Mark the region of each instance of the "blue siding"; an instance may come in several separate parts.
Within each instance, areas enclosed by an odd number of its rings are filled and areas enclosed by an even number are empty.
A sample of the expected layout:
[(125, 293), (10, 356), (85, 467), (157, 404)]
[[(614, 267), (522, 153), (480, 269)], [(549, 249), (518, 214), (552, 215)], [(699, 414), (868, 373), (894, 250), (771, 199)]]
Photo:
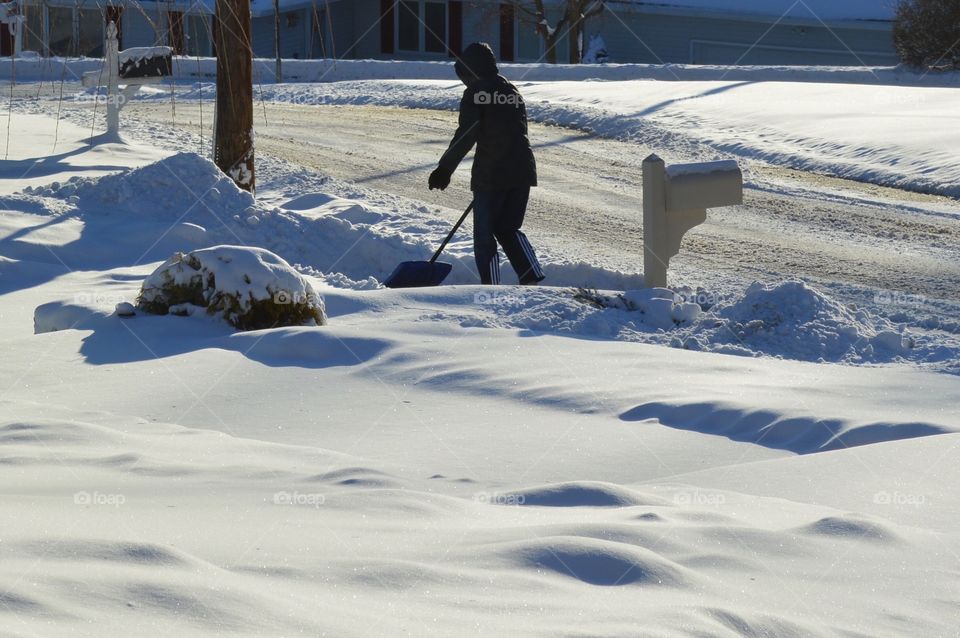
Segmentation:
[(614, 62), (725, 64), (784, 64), (875, 65), (896, 64), (897, 60), (892, 45), (892, 25), (873, 23), (860, 28), (853, 25), (828, 28), (822, 25), (781, 24), (771, 28), (772, 18), (769, 22), (748, 19), (716, 18), (620, 11), (617, 15), (604, 15), (591, 19), (587, 27), (587, 36), (599, 32), (607, 44), (607, 48)]
[[(310, 26), (308, 16), (305, 10), (280, 13), (280, 49), (281, 57), (290, 59), (299, 58), (306, 58), (306, 39), (304, 29)], [(252, 46), (255, 57), (266, 58), (275, 58), (275, 19), (273, 15), (254, 18), (252, 22)]]
[(380, 0), (351, 0), (353, 1), (339, 4), (353, 4), (353, 25), (351, 38), (343, 38), (336, 34), (336, 45), (339, 56), (348, 51), (348, 57), (361, 59), (376, 58), (382, 58), (380, 36)]
[(153, 15), (145, 14), (146, 10), (132, 6), (126, 6), (122, 18), (122, 48), (153, 46), (159, 44), (158, 36), (148, 17), (155, 22), (157, 18)]

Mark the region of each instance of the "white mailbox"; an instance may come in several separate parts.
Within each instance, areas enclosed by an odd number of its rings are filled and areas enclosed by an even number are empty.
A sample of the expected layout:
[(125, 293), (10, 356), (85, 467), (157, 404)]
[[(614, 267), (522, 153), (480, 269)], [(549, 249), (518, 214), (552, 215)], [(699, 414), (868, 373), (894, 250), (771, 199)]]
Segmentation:
[[(84, 73), (82, 77), (82, 85), (90, 89), (106, 84), (108, 90), (107, 105), (107, 132), (114, 136), (119, 134), (121, 108), (139, 89), (142, 85), (158, 83), (164, 80), (164, 75), (127, 78), (120, 77), (122, 58), (119, 48), (118, 28), (112, 20), (107, 26), (106, 31), (104, 63), (106, 67), (105, 79), (103, 71), (93, 71)], [(172, 50), (168, 47), (153, 47), (149, 49), (143, 49), (147, 54), (158, 53), (169, 57)], [(120, 83), (125, 85), (123, 89), (119, 89)]]
[(644, 278), (646, 287), (666, 287), (667, 271), (670, 258), (678, 254), (683, 236), (689, 230), (706, 221), (706, 209), (741, 204), (743, 200), (743, 178), (737, 162), (733, 160), (694, 164), (680, 164), (669, 167), (657, 155), (650, 155), (643, 163)]

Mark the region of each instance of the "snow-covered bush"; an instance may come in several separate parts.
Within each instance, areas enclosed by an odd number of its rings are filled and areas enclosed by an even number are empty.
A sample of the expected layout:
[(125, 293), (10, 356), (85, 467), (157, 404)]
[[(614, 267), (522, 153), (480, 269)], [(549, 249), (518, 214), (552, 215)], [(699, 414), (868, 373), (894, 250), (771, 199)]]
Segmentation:
[(924, 68), (951, 67), (960, 69), (960, 48), (957, 43), (960, 38), (960, 0), (901, 0), (897, 10), (893, 33), (895, 47), (902, 61), (910, 66)]
[(582, 61), (585, 64), (603, 64), (609, 62), (609, 55), (605, 41), (599, 34), (594, 34), (590, 40)]
[(643, 318), (643, 322), (652, 328), (667, 330), (682, 326), (691, 325), (701, 317), (702, 309), (698, 304), (689, 302), (672, 290), (661, 288), (650, 288), (611, 295), (603, 294), (595, 290), (579, 289), (574, 293), (574, 299), (601, 308), (610, 308), (639, 313)]
[(137, 305), (147, 313), (189, 315), (201, 307), (210, 315), (219, 316), (241, 331), (296, 325), (323, 325), (326, 321), (324, 302), (308, 281), (280, 257), (265, 249), (233, 246), (216, 246), (187, 253), (177, 253), (165, 262), (144, 281)]

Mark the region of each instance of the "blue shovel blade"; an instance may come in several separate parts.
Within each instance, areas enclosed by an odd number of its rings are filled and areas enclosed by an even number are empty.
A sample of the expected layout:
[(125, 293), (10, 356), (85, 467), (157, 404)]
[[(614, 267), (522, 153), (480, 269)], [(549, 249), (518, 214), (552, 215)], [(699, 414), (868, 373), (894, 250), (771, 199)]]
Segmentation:
[(382, 284), (389, 288), (403, 288), (436, 286), (442, 283), (452, 270), (452, 265), (444, 262), (412, 261), (400, 263)]

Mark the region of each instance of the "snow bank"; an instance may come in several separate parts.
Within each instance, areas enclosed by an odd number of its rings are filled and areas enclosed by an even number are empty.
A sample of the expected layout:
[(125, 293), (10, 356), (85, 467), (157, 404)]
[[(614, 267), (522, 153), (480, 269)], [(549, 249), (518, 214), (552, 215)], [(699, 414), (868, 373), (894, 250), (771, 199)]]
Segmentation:
[[(890, 67), (772, 66), (737, 66), (670, 64), (609, 64), (553, 65), (541, 63), (506, 63), (499, 66), (505, 75), (513, 80), (542, 82), (591, 80), (612, 81), (636, 80), (693, 81), (729, 80), (734, 81), (775, 81), (940, 87), (945, 86), (960, 86), (960, 72), (920, 73), (903, 66)], [(439, 61), (361, 60), (302, 60), (288, 59), (283, 61), (283, 77), (285, 82), (337, 82), (363, 80), (455, 80), (451, 62)], [(16, 59), (16, 77), (18, 81), (60, 81), (61, 77), (82, 77), (82, 73), (101, 70), (102, 60), (93, 58), (67, 59), (37, 57)], [(177, 82), (215, 80), (216, 59), (173, 56), (173, 77)], [(275, 81), (275, 59), (254, 59), (254, 83), (271, 83)], [(10, 64), (0, 64), (0, 78), (11, 78)]]
[[(757, 283), (745, 292), (731, 295), (729, 291), (644, 289), (643, 275), (611, 271), (586, 264), (559, 263), (546, 254), (542, 257), (550, 288), (529, 290), (510, 288), (468, 288), (449, 297), (449, 303), (435, 309), (435, 317), (467, 327), (504, 327), (528, 331), (659, 344), (709, 352), (855, 364), (910, 362), (949, 372), (959, 373), (960, 345), (946, 336), (907, 331), (905, 323), (894, 323), (863, 310), (848, 307), (802, 282)], [(323, 193), (301, 193), (278, 207), (252, 201), (206, 159), (185, 152), (144, 167), (101, 178), (77, 178), (31, 191), (22, 204), (36, 207), (38, 201), (73, 202), (60, 214), (77, 213), (89, 230), (98, 224), (112, 228), (123, 222), (123, 239), (141, 247), (134, 255), (142, 260), (166, 259), (172, 250), (184, 252), (226, 244), (260, 246), (330, 287), (371, 290), (402, 261), (427, 259), (449, 227), (426, 207), (375, 209), (362, 202), (335, 198)], [(447, 284), (476, 284), (471, 245), (467, 235), (450, 246), (444, 258), (455, 265)], [(62, 259), (90, 259), (91, 246), (80, 244), (75, 256), (67, 246), (59, 250)], [(627, 291), (619, 294), (574, 292), (569, 287)], [(48, 256), (47, 248), (36, 247), (38, 256)], [(16, 209), (17, 196), (10, 197), (7, 204)]]
[(56, 301), (46, 303), (37, 307), (34, 312), (34, 333), (39, 334), (72, 329), (81, 329), (87, 326), (98, 317), (102, 317), (104, 313), (98, 313), (92, 308), (77, 304), (72, 304)]
[(754, 283), (742, 297), (717, 307), (712, 314), (720, 320), (715, 327), (700, 322), (698, 335), (688, 337), (701, 343), (704, 337), (711, 343), (720, 346), (728, 343), (731, 347), (809, 361), (842, 361), (846, 360), (881, 361), (907, 356), (915, 344), (914, 338), (889, 322), (871, 315), (865, 310), (851, 310), (802, 282), (794, 281), (771, 285)]
[(173, 219), (195, 209), (218, 214), (245, 209), (255, 204), (253, 195), (240, 189), (209, 160), (194, 153), (183, 152), (141, 167), (98, 178), (75, 176), (64, 182), (53, 182), (48, 185), (25, 188), (24, 192), (31, 195), (61, 199), (77, 198), (82, 208), (103, 215), (142, 219)]
[(475, 299), (487, 312), (471, 316), (453, 308), (449, 313), (467, 327), (507, 327), (539, 332), (667, 345), (683, 349), (754, 357), (765, 356), (802, 361), (853, 364), (877, 364), (906, 361), (953, 373), (960, 373), (960, 341), (944, 341), (921, 332), (910, 332), (904, 324), (896, 324), (866, 310), (847, 307), (816, 288), (799, 281), (753, 284), (744, 292), (731, 295), (687, 288), (634, 290), (618, 293), (540, 289), (532, 291), (509, 289), (477, 294)]
[[(74, 176), (63, 182), (25, 189), (26, 196), (11, 196), (8, 201), (36, 208), (38, 201), (69, 205), (63, 213), (75, 212), (91, 223), (152, 222), (135, 230), (129, 227), (127, 238), (133, 241), (141, 234), (141, 260), (165, 260), (172, 250), (183, 252), (220, 244), (241, 244), (266, 248), (306, 273), (340, 288), (373, 289), (403, 261), (428, 259), (450, 227), (426, 207), (375, 209), (360, 201), (337, 198), (324, 193), (303, 193), (278, 206), (266, 205), (239, 188), (210, 161), (193, 153), (180, 153), (145, 166), (98, 178)], [(541, 260), (553, 286), (585, 286), (607, 289), (642, 288), (642, 275), (606, 269), (579, 262), (558, 261), (543, 253)], [(445, 251), (444, 260), (455, 264), (447, 284), (477, 283), (469, 233), (463, 233)]]

